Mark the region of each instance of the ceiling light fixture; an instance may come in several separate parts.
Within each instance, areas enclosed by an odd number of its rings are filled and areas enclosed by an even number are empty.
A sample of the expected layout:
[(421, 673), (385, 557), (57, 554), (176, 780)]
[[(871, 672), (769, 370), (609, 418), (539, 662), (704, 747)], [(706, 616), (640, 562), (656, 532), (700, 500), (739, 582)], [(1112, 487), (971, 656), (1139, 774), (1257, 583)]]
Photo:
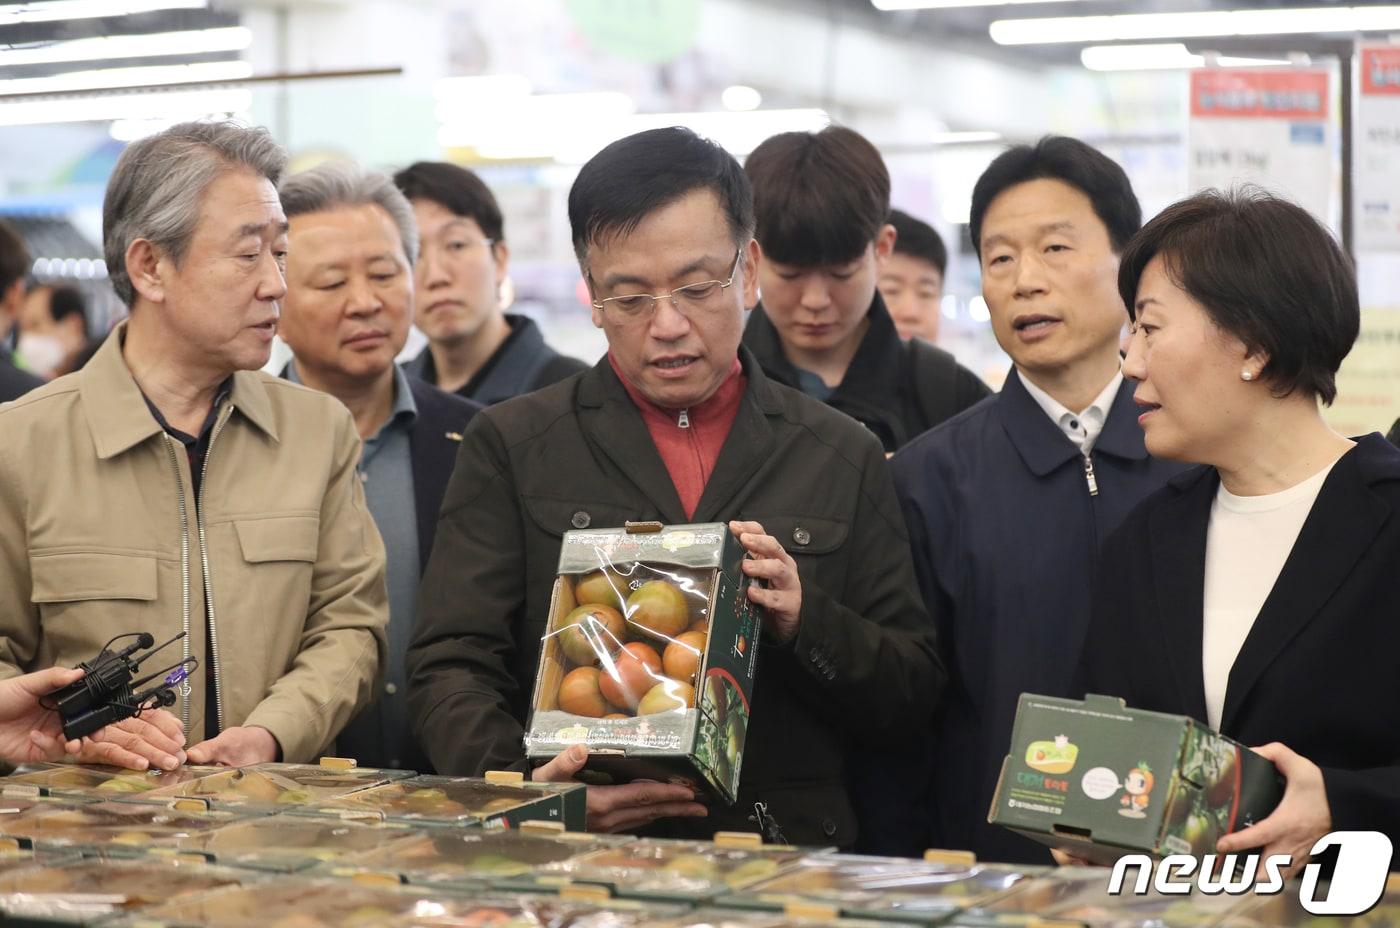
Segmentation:
[(83, 98), (31, 100), (0, 103), (0, 126), (119, 120), (176, 120), (229, 113), (244, 113), (252, 108), (252, 92), (245, 89), (154, 92), (103, 95)]
[(49, 93), (63, 93), (244, 79), (253, 76), (252, 64), (244, 61), (228, 61), (177, 65), (89, 70), (69, 72), (46, 77), (0, 80), (0, 99), (10, 95)]
[(1055, 2), (1068, 2), (1068, 0), (872, 0), (873, 6), (880, 11), (889, 11), (997, 6)]
[(201, 30), (87, 38), (54, 43), (25, 45), (0, 50), (0, 67), (129, 58), (155, 57), (245, 50), (252, 44), (252, 33), (247, 27), (221, 27)]
[(1208, 63), (1206, 56), (1192, 53), (1183, 43), (1148, 44), (1095, 46), (1085, 47), (1080, 54), (1082, 64), (1088, 69), (1098, 71), (1175, 70), (1187, 70), (1201, 68), (1211, 64), (1221, 67), (1286, 66), (1291, 62), (1286, 58), (1273, 59), (1242, 57), (1216, 56)]
[(29, 23), (113, 17), (165, 10), (188, 9), (205, 9), (209, 0), (35, 0), (35, 2), (22, 2), (0, 12), (0, 27)]
[(721, 95), (721, 101), (726, 110), (737, 112), (744, 112), (756, 110), (761, 105), (762, 99), (760, 92), (752, 87), (744, 85), (733, 85), (726, 88)]
[(990, 37), (1000, 45), (1015, 45), (1067, 43), (1097, 43), (1180, 38), (1362, 32), (1400, 29), (1400, 6), (1384, 6), (1278, 9), (1224, 10), (1199, 12), (1134, 14), (997, 20), (989, 26)]

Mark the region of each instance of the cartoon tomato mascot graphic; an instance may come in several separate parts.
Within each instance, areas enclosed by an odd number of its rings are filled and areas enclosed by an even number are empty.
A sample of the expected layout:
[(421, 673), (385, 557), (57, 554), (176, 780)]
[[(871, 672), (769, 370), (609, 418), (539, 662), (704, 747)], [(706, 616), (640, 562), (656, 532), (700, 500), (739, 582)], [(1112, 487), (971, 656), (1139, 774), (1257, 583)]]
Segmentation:
[(1146, 763), (1142, 763), (1131, 769), (1125, 777), (1123, 788), (1125, 792), (1120, 801), (1125, 808), (1119, 810), (1119, 814), (1130, 818), (1141, 819), (1146, 817), (1146, 809), (1149, 803), (1149, 797), (1154, 785), (1153, 773)]

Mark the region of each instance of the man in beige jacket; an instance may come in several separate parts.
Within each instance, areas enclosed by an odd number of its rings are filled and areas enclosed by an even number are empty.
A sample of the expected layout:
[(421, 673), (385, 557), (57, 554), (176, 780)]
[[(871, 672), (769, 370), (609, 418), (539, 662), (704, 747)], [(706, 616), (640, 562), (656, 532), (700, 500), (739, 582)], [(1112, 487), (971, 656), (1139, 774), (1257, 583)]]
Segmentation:
[(175, 709), (185, 724), (190, 762), (235, 764), (314, 759), (371, 695), (385, 650), (385, 555), (355, 472), (359, 443), (352, 417), (336, 400), (257, 371), (267, 362), (285, 288), (283, 273), (287, 223), (275, 190), (286, 156), (265, 132), (223, 123), (188, 123), (135, 143), (120, 158), (108, 185), (103, 216), (104, 251), (110, 279), (132, 311), (85, 368), (0, 409), (0, 676), (89, 659), (117, 634), (146, 631), (161, 641), (183, 631), (188, 635), (145, 671), (189, 655), (200, 662)]

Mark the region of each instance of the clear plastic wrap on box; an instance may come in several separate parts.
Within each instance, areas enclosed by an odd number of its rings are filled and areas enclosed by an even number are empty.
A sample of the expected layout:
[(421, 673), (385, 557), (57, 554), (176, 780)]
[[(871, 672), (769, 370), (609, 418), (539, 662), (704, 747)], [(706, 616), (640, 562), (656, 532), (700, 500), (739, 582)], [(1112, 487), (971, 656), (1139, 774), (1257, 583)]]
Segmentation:
[(219, 772), (167, 787), (152, 794), (153, 798), (197, 798), (222, 806), (239, 806), (285, 808), (333, 800), (370, 787), (413, 775), (412, 772), (348, 766), (328, 766), (270, 763), (238, 768), (220, 768)]
[(736, 799), (756, 664), (759, 622), (747, 595), (748, 579), (739, 568), (744, 552), (724, 524), (662, 526), (652, 523), (647, 531), (608, 529), (566, 532), (544, 637), (526, 741), (527, 755), (540, 761), (579, 743), (590, 749), (590, 768), (620, 779), (673, 779), (703, 786), (727, 803)]
[(586, 793), (579, 784), (524, 781), (519, 774), (502, 774), (495, 778), (424, 776), (384, 784), (358, 792), (329, 803), (318, 803), (305, 808), (307, 814), (362, 813), (387, 820), (429, 825), (474, 824), (488, 825), (498, 822), (512, 827), (529, 820), (556, 821), (574, 830), (581, 830), (585, 827)]
[(17, 795), (29, 788), (36, 788), (42, 793), (56, 795), (79, 795), (100, 799), (141, 798), (152, 792), (184, 784), (206, 776), (228, 772), (226, 767), (183, 765), (172, 771), (153, 769), (142, 771), (110, 766), (46, 763), (29, 765), (0, 780), (0, 794)]
[(104, 915), (138, 911), (144, 907), (245, 882), (252, 875), (197, 861), (169, 858), (116, 861), (90, 858), (63, 863), (37, 864), (0, 873), (0, 915), (12, 922), (21, 918), (76, 925)]
[(355, 866), (402, 874), (412, 883), (451, 884), (467, 880), (496, 880), (523, 875), (540, 866), (562, 862), (625, 842), (627, 838), (567, 832), (554, 835), (521, 833), (516, 831), (489, 831), (443, 829), (428, 832), (354, 858)]
[(180, 841), (244, 818), (242, 814), (226, 811), (174, 808), (170, 803), (144, 803), (132, 801), (113, 801), (94, 803), (7, 799), (3, 803), (5, 814), (0, 814), (0, 835), (32, 841), (38, 847), (75, 847), (118, 856), (131, 856), (144, 853), (154, 847), (171, 847)]
[(1007, 892), (1027, 877), (1027, 868), (958, 860), (956, 855), (948, 861), (842, 855), (813, 855), (775, 876), (752, 885), (725, 903), (740, 906), (779, 908), (802, 901), (828, 905), (848, 915), (918, 918), (941, 917), (978, 906)]
[(297, 871), (325, 862), (340, 862), (418, 833), (407, 826), (390, 823), (356, 821), (337, 818), (283, 815), (273, 815), (235, 822), (218, 829), (188, 836), (175, 842), (181, 851), (201, 853), (220, 863), (241, 867), (274, 871)]
[(729, 891), (738, 890), (778, 873), (785, 867), (801, 859), (804, 852), (795, 848), (757, 845), (752, 848), (734, 847), (708, 842), (642, 840), (537, 868), (532, 877), (542, 886), (579, 882), (606, 885), (623, 897), (706, 900)]

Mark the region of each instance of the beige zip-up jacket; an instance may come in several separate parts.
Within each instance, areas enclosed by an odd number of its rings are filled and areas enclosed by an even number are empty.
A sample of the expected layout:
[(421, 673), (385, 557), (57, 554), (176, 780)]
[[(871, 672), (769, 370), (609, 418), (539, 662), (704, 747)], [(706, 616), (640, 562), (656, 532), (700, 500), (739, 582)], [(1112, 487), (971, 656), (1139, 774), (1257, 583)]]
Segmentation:
[[(310, 761), (329, 748), (339, 731), (375, 693), (386, 648), (385, 554), (355, 469), (361, 446), (349, 412), (333, 398), (259, 372), (238, 372), (215, 424), (197, 504), (185, 449), (160, 429), (124, 361), (119, 326), (86, 367), (0, 408), (0, 676), (90, 660), (114, 634), (145, 631), (161, 642), (183, 630), (189, 636), (154, 656), (141, 670), (148, 674), (191, 654), (201, 661), (172, 711), (183, 717), (190, 744), (204, 736), (206, 673), (214, 674), (222, 727), (261, 726), (277, 737), (285, 761)], [(206, 631), (215, 660), (206, 665)]]

